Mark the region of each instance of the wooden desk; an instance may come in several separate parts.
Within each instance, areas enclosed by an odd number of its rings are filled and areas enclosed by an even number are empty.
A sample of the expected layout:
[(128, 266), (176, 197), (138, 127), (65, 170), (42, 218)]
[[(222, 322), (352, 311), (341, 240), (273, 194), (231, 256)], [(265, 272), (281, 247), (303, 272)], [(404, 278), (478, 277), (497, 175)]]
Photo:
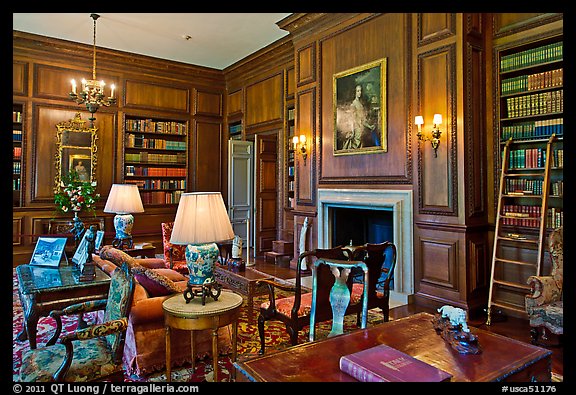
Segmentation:
[(340, 371), (339, 360), (341, 356), (382, 344), (386, 344), (425, 362), (453, 374), (452, 381), (475, 382), (502, 381), (518, 381), (529, 382), (533, 378), (539, 382), (551, 381), (551, 351), (483, 330), (475, 328), (470, 329), (477, 337), (483, 353), (476, 355), (459, 354), (437, 334), (432, 325), (432, 314), (420, 313), (412, 316), (318, 341), (301, 344), (279, 352), (234, 364), (244, 377), (251, 381), (290, 381), (313, 382), (356, 381), (352, 377)]
[(240, 295), (224, 290), (216, 301), (208, 297), (204, 306), (201, 303), (201, 298), (194, 298), (187, 304), (181, 292), (165, 300), (162, 305), (164, 312), (166, 331), (166, 380), (171, 382), (171, 328), (191, 331), (192, 370), (195, 370), (195, 343), (194, 330), (212, 329), (213, 333), (212, 352), (214, 376), (214, 382), (218, 382), (218, 329), (231, 323), (233, 328), (232, 337), (232, 360), (235, 361), (237, 356), (237, 336), (238, 320), (243, 299)]
[(249, 323), (252, 323), (254, 319), (253, 302), (253, 296), (266, 294), (268, 288), (263, 284), (259, 286), (256, 286), (256, 281), (262, 279), (274, 279), (272, 276), (256, 271), (250, 268), (246, 268), (243, 270), (237, 271), (229, 269), (227, 266), (217, 265), (214, 271), (214, 276), (217, 282), (228, 288), (238, 292), (243, 295), (247, 296), (248, 317)]
[(18, 281), (18, 290), (24, 314), (24, 328), (18, 335), (17, 339), (21, 341), (28, 339), (31, 350), (36, 348), (37, 323), (41, 316), (48, 316), (52, 310), (59, 310), (72, 304), (101, 299), (107, 299), (110, 283), (110, 277), (100, 269), (96, 269), (96, 276), (94, 280), (88, 281), (80, 281), (80, 270), (74, 265), (66, 265), (55, 268), (27, 265), (17, 265), (16, 270)]

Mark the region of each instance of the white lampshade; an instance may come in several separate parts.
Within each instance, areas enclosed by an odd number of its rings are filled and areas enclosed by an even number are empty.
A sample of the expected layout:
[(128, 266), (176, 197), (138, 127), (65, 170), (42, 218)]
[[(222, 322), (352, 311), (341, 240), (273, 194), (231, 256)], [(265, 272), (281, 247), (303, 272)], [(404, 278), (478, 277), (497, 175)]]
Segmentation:
[(182, 194), (179, 203), (170, 240), (171, 244), (183, 245), (208, 243), (229, 240), (234, 238), (234, 234), (221, 193), (219, 192), (195, 192)]
[(136, 184), (113, 184), (108, 197), (104, 210), (103, 212), (120, 214), (135, 213), (142, 213), (144, 210), (142, 202), (138, 188)]
[(442, 124), (442, 115), (440, 114), (434, 114), (433, 121), (434, 124), (437, 125)]

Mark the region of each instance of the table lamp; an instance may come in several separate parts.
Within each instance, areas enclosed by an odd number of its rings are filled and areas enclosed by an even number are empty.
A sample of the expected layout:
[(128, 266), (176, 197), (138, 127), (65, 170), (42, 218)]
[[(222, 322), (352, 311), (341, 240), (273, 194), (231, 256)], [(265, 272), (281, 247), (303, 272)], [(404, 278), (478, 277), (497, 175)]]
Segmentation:
[(144, 209), (138, 188), (136, 184), (113, 184), (108, 197), (104, 210), (107, 213), (116, 213), (116, 216), (114, 217), (115, 237), (112, 243), (113, 247), (121, 249), (125, 246), (128, 248), (133, 248), (133, 242), (131, 233), (134, 222), (134, 218), (132, 213), (143, 213)]
[(217, 300), (222, 287), (214, 280), (214, 268), (219, 256), (219, 249), (216, 243), (226, 241), (234, 238), (234, 233), (220, 192), (194, 192), (192, 193), (183, 193), (180, 199), (171, 236), (170, 243), (178, 245), (186, 245), (185, 255), (189, 272), (189, 279), (184, 296), (187, 304), (197, 295), (201, 295), (203, 306), (207, 295)]

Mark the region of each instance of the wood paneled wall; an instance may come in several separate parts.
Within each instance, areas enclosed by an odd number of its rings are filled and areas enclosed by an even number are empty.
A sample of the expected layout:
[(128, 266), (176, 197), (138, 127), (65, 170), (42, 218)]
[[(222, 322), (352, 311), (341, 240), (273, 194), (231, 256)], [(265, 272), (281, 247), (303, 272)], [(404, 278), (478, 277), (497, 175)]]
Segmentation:
[[(108, 241), (112, 239), (114, 232), (113, 215), (102, 212), (111, 184), (124, 182), (124, 137), (123, 128), (125, 115), (165, 119), (173, 119), (189, 123), (187, 191), (225, 191), (226, 165), (222, 147), (225, 140), (224, 117), (225, 78), (222, 71), (99, 48), (97, 52), (97, 76), (109, 84), (116, 83), (118, 101), (117, 105), (98, 109), (95, 125), (98, 129), (96, 178), (101, 199), (97, 206), (97, 215), (104, 218)], [(24, 105), (24, 121), (23, 200), (21, 206), (13, 209), (14, 265), (28, 262), (36, 237), (46, 233), (49, 219), (65, 215), (55, 213), (53, 198), (56, 124), (73, 118), (78, 111), (84, 120), (90, 115), (83, 105), (78, 105), (68, 98), (71, 78), (80, 79), (90, 75), (92, 62), (92, 47), (20, 32), (13, 32), (13, 88), (14, 102)], [(144, 213), (136, 215), (133, 234), (136, 241), (151, 241), (158, 247), (157, 252), (162, 253), (161, 222), (173, 220), (178, 205), (147, 205)]]

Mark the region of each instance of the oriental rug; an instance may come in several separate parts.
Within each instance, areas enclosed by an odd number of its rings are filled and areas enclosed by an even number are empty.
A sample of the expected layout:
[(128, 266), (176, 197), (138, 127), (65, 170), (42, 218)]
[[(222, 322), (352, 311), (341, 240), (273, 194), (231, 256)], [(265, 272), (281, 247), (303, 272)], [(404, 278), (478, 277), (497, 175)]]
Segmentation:
[[(238, 327), (237, 354), (239, 362), (258, 356), (260, 345), (256, 320), (249, 325), (246, 297), (242, 307)], [(20, 367), (22, 354), (29, 349), (29, 341), (18, 341), (16, 337), (23, 327), (23, 313), (18, 294), (17, 276), (13, 273), (13, 380), (17, 382)], [(183, 382), (196, 382), (213, 381), (213, 371), (211, 358), (197, 361), (194, 373), (189, 363), (172, 369), (172, 381)], [(273, 353), (291, 346), (284, 324), (278, 321), (267, 321), (265, 325), (266, 337), (266, 353)], [(51, 337), (55, 326), (55, 320), (49, 317), (40, 317), (37, 328), (37, 345), (42, 346)], [(218, 362), (219, 367), (218, 376), (219, 381), (233, 381), (235, 370), (230, 356), (220, 356)], [(124, 382), (166, 382), (166, 376), (165, 371), (158, 371), (145, 377), (131, 376), (125, 375)], [(316, 325), (316, 339), (326, 338), (331, 328), (331, 322), (327, 321)], [(383, 322), (382, 315), (378, 308), (368, 312), (368, 327)], [(63, 317), (62, 323), (63, 327), (62, 333), (73, 331), (77, 325), (77, 317)], [(350, 315), (345, 318), (344, 331), (356, 330), (356, 315)], [(259, 296), (254, 298), (254, 308), (253, 317), (257, 317), (260, 304), (266, 300), (268, 296)], [(309, 328), (305, 327), (299, 334), (298, 344), (308, 342)], [(89, 313), (83, 316), (88, 323), (94, 322), (95, 313)], [(277, 298), (284, 296), (277, 292)]]

